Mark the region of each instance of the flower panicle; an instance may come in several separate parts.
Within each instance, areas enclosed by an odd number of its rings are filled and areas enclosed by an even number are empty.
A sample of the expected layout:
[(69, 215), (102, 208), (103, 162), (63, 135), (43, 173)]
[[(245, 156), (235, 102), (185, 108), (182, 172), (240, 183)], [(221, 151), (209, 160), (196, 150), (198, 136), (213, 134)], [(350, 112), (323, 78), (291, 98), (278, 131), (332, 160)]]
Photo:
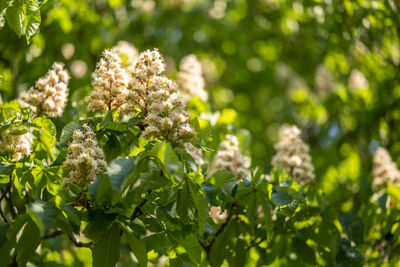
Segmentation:
[(35, 112), (40, 114), (43, 113), (50, 117), (61, 117), (68, 101), (68, 85), (70, 78), (69, 72), (64, 68), (64, 64), (57, 62), (55, 62), (44, 77), (39, 78), (34, 87), (31, 87), (28, 91), (21, 94), (18, 99), (22, 107), (29, 107)]
[(248, 168), (250, 164), (250, 160), (242, 155), (239, 145), (239, 142), (237, 137), (233, 135), (227, 134), (224, 141), (221, 142), (220, 146), (216, 155), (214, 161), (212, 168), (214, 171), (221, 170), (227, 170), (232, 172), (237, 178), (239, 180), (243, 178), (243, 176), (249, 177), (249, 173)]
[(105, 111), (123, 108), (129, 82), (129, 77), (127, 71), (123, 68), (121, 60), (117, 53), (112, 50), (105, 50), (102, 57), (98, 63), (96, 68), (92, 85), (94, 89), (90, 95), (89, 109), (96, 111)]
[(392, 159), (388, 151), (384, 147), (379, 147), (374, 154), (373, 161), (373, 173), (374, 179), (372, 185), (374, 189), (381, 185), (387, 183), (385, 182), (390, 182), (394, 184), (400, 184), (400, 172), (397, 167), (395, 163)]
[(32, 145), (33, 147), (33, 135), (30, 129), (25, 133), (20, 135), (12, 134), (17, 128), (11, 127), (0, 133), (0, 151), (10, 156), (11, 159), (18, 161), (31, 154), (33, 150)]
[(196, 56), (192, 54), (186, 56), (181, 60), (180, 67), (180, 72), (178, 73), (178, 77), (179, 87), (182, 92), (190, 96), (196, 96), (200, 97), (204, 101), (208, 101), (208, 94), (205, 88), (205, 82), (203, 76), (202, 66)]
[(73, 139), (68, 148), (68, 154), (64, 164), (64, 169), (71, 169), (69, 177), (64, 180), (65, 185), (71, 183), (83, 186), (89, 185), (93, 180), (97, 178), (98, 174), (105, 170), (107, 164), (104, 158), (104, 152), (98, 145), (95, 133), (92, 130), (89, 125), (85, 124), (83, 126), (83, 131), (79, 130), (75, 130), (73, 133)]
[(285, 125), (281, 127), (279, 134), (279, 140), (274, 147), (277, 152), (272, 160), (272, 165), (275, 167), (283, 167), (289, 175), (301, 185), (304, 185), (314, 180), (315, 178), (314, 172), (314, 168), (312, 164), (311, 156), (309, 154), (309, 147), (301, 138), (301, 131), (298, 127), (294, 126)]

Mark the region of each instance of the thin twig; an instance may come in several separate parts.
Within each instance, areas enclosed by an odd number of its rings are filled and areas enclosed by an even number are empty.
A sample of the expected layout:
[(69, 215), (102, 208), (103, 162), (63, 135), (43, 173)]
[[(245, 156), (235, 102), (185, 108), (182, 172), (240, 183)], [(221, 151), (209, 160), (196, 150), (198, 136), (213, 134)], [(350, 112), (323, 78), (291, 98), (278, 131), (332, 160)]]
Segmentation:
[[(130, 218), (131, 220), (135, 220), (137, 218), (144, 213), (143, 212), (141, 209), (147, 202), (148, 201), (145, 197), (141, 202), (134, 210)], [(150, 195), (152, 192), (152, 190), (149, 190), (147, 193), (147, 195)]]
[(225, 221), (216, 232), (214, 236), (210, 242), (206, 245), (200, 241), (199, 242), (202, 247), (206, 250), (207, 254), (218, 236), (220, 235), (229, 223), (231, 219), (233, 216), (233, 208), (238, 205), (235, 203), (233, 203), (228, 212), (228, 216), (226, 220)]
[(43, 239), (48, 239), (56, 237), (63, 234), (63, 231), (59, 229), (55, 231), (44, 236)]
[(9, 221), (5, 215), (3, 211), (1, 205), (1, 201), (0, 203), (0, 214), (4, 221), (4, 222), (8, 223)]
[(81, 242), (74, 237), (73, 236), (69, 236), (69, 239), (78, 247), (86, 247), (92, 249), (94, 245), (94, 243), (92, 242)]

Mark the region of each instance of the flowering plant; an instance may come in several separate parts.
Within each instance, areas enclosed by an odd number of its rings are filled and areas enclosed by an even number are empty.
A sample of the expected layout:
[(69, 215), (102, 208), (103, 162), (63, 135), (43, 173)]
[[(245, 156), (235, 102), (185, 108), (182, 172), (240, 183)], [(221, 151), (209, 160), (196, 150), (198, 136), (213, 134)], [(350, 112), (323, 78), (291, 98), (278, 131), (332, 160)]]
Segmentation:
[[(126, 43), (119, 43), (118, 46), (104, 52), (94, 72), (92, 90), (85, 99), (88, 109), (85, 116), (67, 123), (58, 129), (54, 123), (54, 117), (61, 117), (67, 103), (69, 74), (61, 63), (54, 63), (50, 71), (17, 100), (0, 105), (0, 216), (0, 256), (2, 264), (32, 265), (61, 264), (80, 249), (90, 253), (92, 266), (115, 266), (119, 261), (140, 266), (155, 264), (174, 266), (219, 266), (226, 263), (232, 266), (244, 266), (251, 257), (259, 266), (274, 262), (309, 265), (324, 265), (359, 264), (361, 256), (356, 247), (363, 239), (358, 227), (359, 217), (340, 216), (330, 205), (323, 193), (315, 189), (316, 180), (309, 147), (303, 139), (301, 130), (295, 126), (282, 125), (275, 148), (276, 154), (271, 160), (272, 170), (267, 172), (256, 166), (252, 166), (250, 158), (246, 153), (249, 136), (244, 129), (239, 129), (222, 113), (214, 112), (203, 102), (208, 100), (200, 62), (192, 54), (182, 60), (177, 83), (163, 75), (166, 65), (162, 56), (157, 49), (140, 52)], [(388, 195), (383, 185), (399, 183), (399, 172), (387, 151), (379, 147), (374, 160), (376, 198)], [(384, 261), (399, 247), (380, 241)], [(396, 202), (396, 198), (386, 198), (383, 206), (389, 210)], [(288, 247), (291, 252), (287, 259), (281, 255)], [(379, 218), (393, 220), (395, 215), (391, 214)], [(369, 212), (380, 208), (371, 204)], [(61, 246), (66, 254), (57, 252)], [(370, 232), (376, 224), (371, 223)]]

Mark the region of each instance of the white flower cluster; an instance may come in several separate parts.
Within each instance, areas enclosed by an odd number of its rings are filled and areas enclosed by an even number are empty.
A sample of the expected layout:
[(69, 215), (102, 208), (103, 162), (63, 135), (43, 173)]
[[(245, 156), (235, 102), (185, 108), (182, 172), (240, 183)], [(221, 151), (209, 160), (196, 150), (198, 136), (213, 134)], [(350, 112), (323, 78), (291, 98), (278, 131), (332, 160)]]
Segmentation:
[(104, 154), (103, 149), (99, 148), (95, 134), (87, 124), (83, 125), (84, 131), (79, 130), (75, 130), (73, 134), (73, 140), (68, 147), (68, 154), (64, 164), (64, 168), (70, 169), (69, 178), (65, 179), (66, 184), (72, 183), (77, 184), (82, 186), (86, 186), (96, 178), (100, 172), (104, 171), (107, 164), (104, 158)]
[(225, 210), (223, 213), (220, 206), (211, 206), (210, 208), (209, 215), (212, 220), (217, 224), (219, 222), (225, 220), (228, 216), (228, 214)]
[(176, 83), (161, 75), (165, 68), (165, 64), (163, 58), (157, 49), (152, 50), (148, 50), (139, 54), (135, 65), (123, 66), (120, 58), (117, 53), (117, 49), (105, 51), (97, 67), (93, 84), (94, 90), (90, 96), (91, 103), (89, 107), (93, 110), (110, 110), (119, 109), (122, 115), (137, 114), (139, 113), (144, 116), (144, 120), (142, 124), (142, 134), (146, 139), (153, 137), (160, 138), (182, 144), (193, 139), (196, 133), (189, 123), (190, 119), (188, 114), (185, 110), (185, 101), (179, 97)]
[(373, 162), (373, 173), (374, 177), (373, 184), (373, 189), (380, 185), (384, 184), (388, 181), (395, 184), (400, 184), (400, 172), (397, 168), (396, 164), (393, 161), (389, 153), (385, 148), (379, 147), (376, 151), (374, 155)]
[(180, 67), (180, 71), (178, 74), (179, 87), (181, 91), (191, 96), (196, 96), (200, 97), (204, 101), (208, 101), (208, 92), (204, 89), (205, 85), (205, 82), (203, 77), (202, 66), (195, 55), (191, 54), (186, 56), (181, 60)]
[(94, 89), (90, 95), (90, 101), (89, 108), (94, 111), (98, 110), (107, 111), (121, 108), (124, 104), (127, 93), (127, 89), (129, 82), (129, 77), (126, 71), (122, 66), (120, 57), (114, 52), (110, 50), (105, 50), (102, 57), (97, 65), (94, 80), (92, 84)]
[(220, 147), (215, 157), (215, 160), (212, 168), (214, 171), (221, 170), (227, 170), (232, 172), (236, 176), (238, 180), (242, 179), (244, 174), (249, 180), (249, 174), (247, 168), (249, 164), (249, 160), (243, 156), (241, 152), (239, 147), (239, 143), (237, 137), (233, 135), (227, 134), (224, 141), (221, 142)]
[(1, 132), (0, 137), (0, 151), (7, 154), (11, 158), (15, 160), (21, 160), (25, 156), (29, 156), (32, 152), (33, 134), (29, 131), (21, 135), (15, 135), (11, 134), (15, 129), (11, 127)]
[(301, 130), (295, 126), (285, 125), (281, 127), (279, 135), (279, 142), (274, 146), (277, 152), (272, 161), (272, 165), (275, 167), (281, 166), (285, 169), (287, 173), (301, 185), (304, 185), (315, 179), (314, 170), (309, 152), (309, 146), (302, 141), (301, 136)]
[(70, 77), (68, 71), (64, 69), (64, 65), (61, 63), (55, 62), (45, 76), (41, 78), (36, 82), (36, 86), (31, 88), (26, 92), (22, 93), (18, 99), (22, 107), (30, 107), (35, 112), (39, 114), (43, 113), (51, 117), (61, 117), (67, 103), (68, 93), (68, 84)]
[(114, 46), (111, 50), (117, 54), (121, 59), (122, 63), (123, 66), (127, 68), (128, 71), (132, 71), (138, 59), (139, 55), (139, 53), (137, 49), (131, 44), (125, 41), (119, 41), (116, 46)]
[(142, 133), (143, 137), (148, 138), (152, 137), (161, 138), (178, 143), (182, 143), (192, 140), (196, 133), (189, 123), (190, 119), (188, 114), (185, 110), (185, 102), (179, 97), (176, 84), (172, 81), (165, 77), (160, 75), (165, 69), (164, 61), (157, 49), (142, 52), (140, 55), (134, 71), (127, 99), (127, 104), (124, 112), (129, 113), (140, 111), (144, 113), (145, 118), (143, 122), (145, 127)]
[(136, 78), (146, 81), (147, 81), (151, 78), (156, 75), (158, 75), (165, 71), (166, 66), (164, 60), (162, 56), (158, 51), (159, 50), (155, 49), (153, 50), (148, 50), (144, 52), (140, 53), (138, 61), (135, 67), (135, 74)]

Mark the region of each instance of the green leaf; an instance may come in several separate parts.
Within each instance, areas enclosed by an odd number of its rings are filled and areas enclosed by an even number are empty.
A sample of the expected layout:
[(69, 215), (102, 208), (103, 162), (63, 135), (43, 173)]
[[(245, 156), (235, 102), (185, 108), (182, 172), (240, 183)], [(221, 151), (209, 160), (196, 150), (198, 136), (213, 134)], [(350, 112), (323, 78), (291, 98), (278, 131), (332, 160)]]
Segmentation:
[(3, 175), (7, 175), (11, 174), (14, 169), (17, 168), (14, 166), (16, 165), (11, 163), (5, 162), (0, 162), (0, 174)]
[(99, 127), (100, 129), (104, 128), (105, 124), (109, 122), (113, 122), (113, 116), (112, 111), (108, 110), (104, 116), (101, 122), (100, 121)]
[(314, 250), (309, 246), (308, 246), (306, 242), (301, 239), (296, 237), (292, 239), (292, 245), (295, 252), (298, 255), (299, 259), (305, 263), (315, 266), (316, 264), (316, 258)]
[(171, 184), (171, 180), (166, 177), (163, 170), (155, 160), (152, 160), (148, 158), (143, 158), (137, 163), (137, 167), (136, 171), (139, 175), (140, 173), (140, 181), (144, 186), (144, 191), (158, 189), (156, 188), (164, 187)]
[(123, 227), (124, 233), (125, 238), (126, 238), (131, 249), (139, 263), (139, 267), (146, 267), (147, 265), (147, 254), (146, 245), (144, 241), (140, 239), (135, 238), (132, 232), (129, 228), (125, 227)]
[(240, 267), (245, 266), (248, 258), (248, 250), (246, 249), (247, 245), (247, 243), (243, 240), (238, 238), (235, 247), (236, 256), (231, 259), (228, 259), (229, 263), (230, 263), (229, 266), (236, 267)]
[(257, 199), (259, 204), (260, 202), (263, 211), (265, 224), (266, 235), (266, 239), (268, 243), (272, 240), (273, 232), (273, 224), (271, 208), (270, 203), (268, 197), (263, 194), (259, 192), (257, 192)]
[(6, 14), (6, 18), (7, 22), (10, 27), (18, 36), (19, 38), (23, 33), (24, 35), (24, 23), (23, 21), (24, 13), (22, 8), (23, 0), (16, 0), (12, 2), (12, 6), (7, 8)]
[(38, 200), (28, 205), (27, 211), (30, 216), (32, 219), (37, 225), (42, 233), (42, 235), (44, 235), (49, 232), (49, 231), (60, 214), (60, 212), (52, 203), (39, 200)]
[(215, 150), (209, 148), (203, 145), (199, 146), (204, 150), (202, 151), (209, 152), (214, 152)]
[(275, 204), (279, 207), (288, 205), (293, 202), (294, 199), (293, 198), (289, 193), (285, 192), (272, 192), (271, 195), (271, 197)]
[(364, 241), (364, 227), (365, 225), (361, 218), (358, 215), (351, 212), (349, 212), (339, 216), (339, 220), (341, 224), (345, 231), (353, 241), (357, 244), (362, 244)]
[(189, 257), (186, 253), (182, 254), (178, 254), (175, 258), (169, 260), (169, 266), (180, 267), (195, 267), (199, 265), (194, 265)]
[(201, 258), (201, 247), (198, 241), (198, 240), (194, 234), (190, 234), (190, 235), (185, 236), (183, 242), (182, 241), (182, 246), (184, 247), (191, 261), (196, 264), (196, 266), (200, 264)]
[(140, 122), (144, 120), (144, 118), (142, 117), (133, 117), (135, 118), (131, 118), (128, 122), (128, 128), (131, 128), (135, 126), (140, 123)]
[(2, 0), (1, 2), (0, 0), (0, 13), (9, 6), (10, 1), (6, 0)]
[(177, 199), (177, 214), (184, 223), (188, 223), (189, 221), (189, 209), (191, 202), (191, 198), (190, 191), (188, 183), (184, 183), (182, 187), (178, 192)]
[(195, 161), (191, 155), (185, 151), (184, 150), (183, 156), (185, 171), (187, 173), (195, 173), (197, 176), (198, 172), (198, 168), (197, 165)]
[(93, 202), (94, 201), (100, 205), (104, 203), (105, 202), (111, 202), (113, 193), (112, 190), (112, 186), (109, 177), (108, 177), (104, 175), (94, 180), (88, 187), (89, 194)]
[(119, 259), (120, 253), (120, 228), (119, 224), (115, 222), (112, 225), (110, 229), (105, 230), (105, 233), (101, 236), (99, 240), (97, 240), (93, 248), (92, 254), (93, 260), (93, 267), (106, 267), (115, 266)]
[(36, 137), (36, 143), (34, 151), (36, 158), (45, 159), (49, 157), (52, 159), (54, 158), (54, 146), (56, 142), (56, 128), (53, 122), (45, 116), (34, 118), (33, 123), (37, 125), (35, 129), (34, 133)]
[(220, 189), (211, 184), (203, 184), (201, 185), (201, 189), (205, 194), (205, 198), (208, 203), (214, 206), (219, 206), (220, 204), (219, 200), (217, 198), (218, 194), (220, 191)]
[(166, 174), (169, 178), (172, 175), (183, 175), (183, 166), (175, 152), (170, 143), (164, 142), (157, 142), (152, 148), (150, 152), (150, 154), (158, 158), (163, 165), (164, 169), (165, 167)]
[(6, 223), (4, 224), (0, 224), (0, 248), (6, 243), (7, 239), (7, 232), (9, 228), (10, 224)]
[(10, 27), (18, 36), (25, 35), (28, 43), (34, 35), (36, 35), (39, 31), (39, 27), (41, 22), (40, 7), (35, 1), (31, 0), (12, 0), (12, 6), (7, 8), (6, 14), (6, 18), (7, 22)]
[(113, 160), (108, 166), (106, 172), (107, 174), (110, 178), (112, 186), (113, 189), (119, 191), (117, 192), (121, 192), (125, 187), (124, 184), (126, 184), (128, 178), (134, 173), (135, 169), (135, 165), (136, 157), (132, 157), (128, 158), (118, 158)]
[(19, 216), (12, 223), (8, 224), (6, 236), (6, 242), (0, 246), (0, 252), (1, 264), (7, 267), (10, 262), (11, 262), (12, 258), (15, 254), (15, 247), (17, 239), (17, 234), (21, 231), (22, 227), (26, 225), (27, 221), (29, 221), (29, 217), (27, 214), (23, 214)]
[(337, 262), (343, 266), (361, 266), (362, 255), (360, 253), (357, 249), (352, 247), (350, 241), (342, 237), (339, 250), (336, 258)]
[(143, 238), (143, 239), (145, 242), (147, 248), (151, 248), (155, 250), (155, 251), (160, 250), (165, 250), (170, 246), (171, 246), (170, 242), (165, 233), (157, 233), (155, 234), (149, 235)]
[(194, 128), (195, 128), (197, 135), (197, 137), (201, 140), (206, 140), (210, 135), (212, 130), (210, 122), (207, 120), (196, 118), (194, 119), (193, 119), (191, 123)]
[(29, 222), (24, 226), (22, 231), (23, 231), (20, 237), (17, 241), (16, 248), (17, 255), (16, 259), (19, 266), (26, 266), (26, 263), (32, 258), (35, 253), (36, 250), (40, 243), (41, 239), (39, 229), (36, 224), (31, 221), (27, 221)]
[(197, 217), (199, 228), (199, 235), (201, 236), (205, 231), (205, 224), (209, 214), (209, 208), (208, 204), (205, 199), (204, 193), (200, 190), (200, 186), (193, 181), (188, 181), (191, 194), (197, 209)]
[(218, 170), (218, 171), (214, 173), (211, 177), (212, 181), (213, 181), (215, 186), (220, 187), (227, 193), (231, 195), (232, 191), (237, 184), (237, 180), (233, 173), (230, 172), (226, 170)]
[(116, 122), (107, 122), (104, 126), (104, 128), (102, 129), (110, 130), (121, 133), (126, 131), (127, 129), (127, 125), (126, 123)]
[(64, 127), (62, 131), (59, 144), (62, 146), (64, 146), (69, 142), (72, 140), (73, 133), (75, 130), (82, 129), (83, 124), (81, 122), (77, 121), (72, 121), (74, 122), (71, 122)]
[(120, 155), (122, 150), (120, 141), (118, 137), (116, 135), (112, 134), (111, 134), (108, 139), (106, 144), (104, 147), (104, 151), (106, 155), (106, 159), (108, 163), (109, 162), (116, 158)]
[(25, 34), (28, 44), (32, 37), (36, 35), (39, 31), (39, 27), (41, 22), (41, 16), (39, 6), (36, 4), (31, 0), (25, 0), (25, 7), (24, 5), (25, 13)]
[(226, 247), (229, 241), (233, 239), (235, 237), (237, 237), (237, 233), (236, 228), (233, 222), (231, 220), (230, 222), (220, 234), (216, 237), (215, 241), (210, 250), (210, 257), (211, 265), (214, 266), (220, 266), (223, 262), (224, 260), (227, 256), (229, 251)]

